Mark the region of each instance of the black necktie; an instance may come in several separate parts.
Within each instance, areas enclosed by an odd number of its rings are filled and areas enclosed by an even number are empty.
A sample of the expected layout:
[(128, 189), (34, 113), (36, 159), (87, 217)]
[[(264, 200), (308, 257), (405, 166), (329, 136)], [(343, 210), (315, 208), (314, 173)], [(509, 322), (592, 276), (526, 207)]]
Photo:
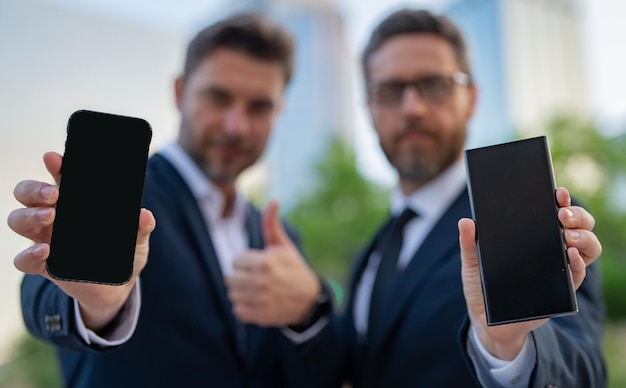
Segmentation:
[(381, 256), (380, 264), (377, 273), (371, 295), (369, 313), (368, 332), (372, 332), (374, 329), (373, 325), (381, 311), (385, 301), (384, 298), (396, 273), (398, 257), (403, 244), (403, 230), (407, 222), (414, 218), (417, 214), (409, 208), (406, 208), (399, 216), (392, 220), (391, 224), (387, 231), (379, 241), (377, 249)]

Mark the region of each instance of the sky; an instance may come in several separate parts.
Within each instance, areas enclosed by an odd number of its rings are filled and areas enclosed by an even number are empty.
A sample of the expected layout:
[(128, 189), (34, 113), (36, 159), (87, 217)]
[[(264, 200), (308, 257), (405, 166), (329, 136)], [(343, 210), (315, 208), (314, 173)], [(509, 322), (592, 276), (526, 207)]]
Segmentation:
[[(4, 47), (12, 45), (12, 49), (37, 66), (63, 67), (62, 62), (56, 63), (59, 54), (49, 47), (39, 47), (31, 52), (27, 48), (49, 35), (62, 40), (67, 32), (46, 30), (43, 26), (50, 26), (49, 21), (40, 16), (16, 22), (16, 27), (24, 36), (0, 36), (0, 83), (0, 105), (3, 113), (0, 117), (0, 212), (4, 218), (18, 205), (10, 193), (19, 179), (47, 179), (39, 158), (43, 151), (57, 149), (61, 152), (69, 106), (61, 103), (49, 86), (50, 80), (37, 73), (20, 74), (19, 61), (2, 56)], [(610, 131), (625, 131), (626, 124), (626, 52), (623, 48), (626, 26), (622, 19), (626, 12), (626, 0), (580, 0), (582, 13), (583, 48), (592, 115)], [(123, 33), (134, 25), (147, 27), (146, 34), (155, 34), (166, 30), (159, 44), (170, 50), (183, 50), (178, 41), (167, 38), (172, 35), (189, 35), (206, 22), (220, 17), (220, 7), (226, 0), (0, 0), (0, 27), (12, 22), (11, 10), (32, 7), (49, 7), (52, 12), (85, 12), (122, 21), (116, 32), (123, 40)], [(89, 63), (101, 63), (104, 69), (101, 79), (95, 79), (91, 87), (117, 97), (106, 104), (106, 110), (129, 114), (129, 104), (141, 111), (148, 102), (146, 97), (164, 91), (173, 76), (169, 71), (179, 66), (180, 54), (165, 58), (148, 69), (127, 71), (128, 86), (121, 96), (119, 90), (107, 89), (107, 71), (118, 71), (116, 61), (97, 54)], [(3, 223), (0, 228), (0, 310), (4, 313), (0, 322), (0, 366), (6, 358), (6, 350), (13, 337), (23, 330), (19, 308), (19, 281), (21, 276), (11, 263), (13, 255), (30, 244), (26, 240), (16, 235)], [(343, 17), (348, 48), (355, 57), (360, 51), (369, 30), (388, 10), (404, 5), (421, 5), (437, 9), (456, 0), (421, 0), (417, 1), (379, 0), (323, 0), (327, 3), (335, 2)], [(356, 108), (355, 129), (358, 133), (357, 155), (373, 167), (369, 171), (384, 183), (392, 182), (388, 167), (381, 154), (361, 104)], [(172, 135), (176, 125), (176, 113), (170, 96), (166, 95), (157, 101), (157, 114), (146, 119), (155, 124), (153, 144), (158, 145)], [(74, 98), (89, 105), (101, 107), (101, 101), (90, 100), (90, 94), (81, 95), (81, 89), (72, 87), (72, 71), (54, 73), (68, 82), (65, 94), (75, 94)], [(24, 129), (14, 130), (13, 124), (17, 119), (27, 123), (46, 117), (46, 126), (58, 129), (46, 132)], [(158, 52), (159, 47), (152, 46), (155, 39), (145, 35), (145, 43), (137, 53), (126, 46), (124, 53), (130, 60), (145, 53)], [(109, 40), (94, 33), (85, 38), (108, 44)], [(11, 147), (12, 144), (31, 144), (30, 148)], [(63, 48), (63, 55), (73, 55), (69, 46)], [(19, 87), (25, 91), (20, 95), (11, 91)], [(153, 80), (167, 78), (162, 84)], [(14, 46), (24, 44), (22, 51)], [(541, 1), (537, 0), (505, 0), (510, 1)]]

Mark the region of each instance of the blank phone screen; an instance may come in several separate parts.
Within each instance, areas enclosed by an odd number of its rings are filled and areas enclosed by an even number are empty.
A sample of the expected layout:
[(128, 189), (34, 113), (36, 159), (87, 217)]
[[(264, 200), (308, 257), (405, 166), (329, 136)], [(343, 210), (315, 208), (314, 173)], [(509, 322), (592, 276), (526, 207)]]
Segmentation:
[(577, 310), (562, 230), (557, 217), (557, 207), (551, 159), (546, 136), (533, 138), (465, 151), (468, 183), (473, 216), (476, 224), (479, 261), (487, 314), (487, 321), (489, 325), (549, 317), (571, 313)]
[(69, 120), (59, 188), (59, 194), (47, 267), (50, 275), (58, 279), (111, 284), (122, 284), (128, 281), (132, 274), (138, 224), (151, 132), (150, 126), (144, 119), (82, 110), (73, 114)]

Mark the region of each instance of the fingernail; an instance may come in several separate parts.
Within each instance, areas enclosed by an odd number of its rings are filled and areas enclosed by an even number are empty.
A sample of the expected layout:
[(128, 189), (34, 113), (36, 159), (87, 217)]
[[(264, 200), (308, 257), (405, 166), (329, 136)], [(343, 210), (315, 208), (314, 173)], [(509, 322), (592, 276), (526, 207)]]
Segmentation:
[(580, 233), (576, 231), (571, 230), (569, 234), (570, 234), (570, 239), (573, 240), (578, 240), (580, 237)]
[(41, 245), (39, 245), (33, 248), (35, 249), (32, 250), (32, 254), (37, 257), (44, 257), (45, 253), (45, 247)]
[(50, 209), (40, 209), (36, 211), (36, 215), (39, 220), (44, 221), (48, 221), (50, 217), (51, 213)]
[(568, 216), (568, 218), (573, 218), (574, 216), (573, 210), (572, 212), (571, 210), (566, 208), (567, 209), (564, 209)]
[(55, 189), (54, 188), (50, 186), (47, 186), (41, 189), (41, 194), (44, 199), (47, 202), (49, 202), (53, 193)]

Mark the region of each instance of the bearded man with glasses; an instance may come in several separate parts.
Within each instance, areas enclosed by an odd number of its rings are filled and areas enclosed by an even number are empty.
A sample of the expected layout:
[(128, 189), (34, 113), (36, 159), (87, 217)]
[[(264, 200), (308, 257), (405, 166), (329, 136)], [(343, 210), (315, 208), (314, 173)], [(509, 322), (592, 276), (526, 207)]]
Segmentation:
[(467, 190), (463, 157), (468, 122), (473, 115), (477, 94), (463, 37), (457, 27), (447, 18), (419, 10), (402, 9), (389, 15), (374, 30), (364, 51), (362, 61), (371, 120), (384, 153), (398, 174), (399, 184), (391, 199), (391, 216), (355, 261), (345, 313), (336, 317), (301, 351), (306, 365), (319, 387), (333, 387), (348, 382), (354, 387), (471, 387), (475, 386), (536, 387), (602, 387), (607, 383), (601, 349), (604, 308), (596, 259), (600, 255), (601, 246), (593, 232), (594, 219), (585, 209), (572, 205), (568, 190), (559, 187), (556, 194), (579, 305), (579, 313), (575, 315), (491, 327), (486, 325), (476, 250), (475, 236)]

